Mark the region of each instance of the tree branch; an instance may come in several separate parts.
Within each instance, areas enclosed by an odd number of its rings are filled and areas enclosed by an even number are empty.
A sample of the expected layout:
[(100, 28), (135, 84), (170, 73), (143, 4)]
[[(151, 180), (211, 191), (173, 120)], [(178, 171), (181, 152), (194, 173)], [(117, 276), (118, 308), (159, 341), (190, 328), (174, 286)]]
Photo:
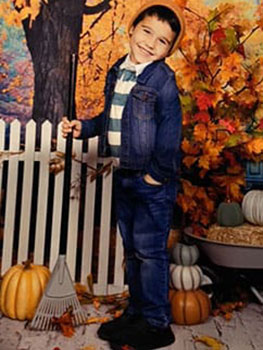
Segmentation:
[(100, 13), (98, 17), (92, 22), (88, 30), (80, 36), (80, 39), (82, 39), (86, 36), (90, 34), (89, 30), (93, 28), (98, 22), (111, 8), (110, 3), (109, 5), (110, 0), (104, 0), (103, 2), (93, 7), (85, 6), (84, 10), (84, 14), (86, 15), (90, 15), (98, 13)]
[(185, 10), (193, 14), (199, 18), (200, 19), (206, 22), (207, 23), (208, 23), (206, 19), (191, 9), (187, 7), (185, 7)]
[(110, 4), (110, 0), (105, 0), (100, 3), (94, 6), (85, 6), (84, 9), (84, 14), (89, 15), (97, 14), (98, 13), (107, 11), (111, 8)]
[(254, 27), (248, 35), (239, 45), (243, 45), (253, 34), (253, 33), (259, 29), (261, 27), (257, 26), (255, 27)]

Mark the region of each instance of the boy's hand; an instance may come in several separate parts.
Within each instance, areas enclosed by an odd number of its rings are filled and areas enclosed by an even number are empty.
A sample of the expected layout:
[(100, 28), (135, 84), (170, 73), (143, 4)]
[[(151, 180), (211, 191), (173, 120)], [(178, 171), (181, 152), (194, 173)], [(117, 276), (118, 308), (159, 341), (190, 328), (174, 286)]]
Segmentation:
[(73, 131), (73, 136), (74, 138), (78, 138), (81, 134), (81, 128), (82, 126), (80, 121), (75, 119), (71, 121), (69, 121), (67, 117), (63, 117), (62, 120), (62, 127), (61, 132), (62, 130), (62, 135), (65, 139), (67, 136), (67, 135)]
[(151, 175), (147, 173), (147, 174), (144, 175), (144, 181), (147, 183), (151, 185), (155, 185), (159, 186), (157, 185), (162, 185), (162, 183), (157, 181), (154, 179), (153, 179)]

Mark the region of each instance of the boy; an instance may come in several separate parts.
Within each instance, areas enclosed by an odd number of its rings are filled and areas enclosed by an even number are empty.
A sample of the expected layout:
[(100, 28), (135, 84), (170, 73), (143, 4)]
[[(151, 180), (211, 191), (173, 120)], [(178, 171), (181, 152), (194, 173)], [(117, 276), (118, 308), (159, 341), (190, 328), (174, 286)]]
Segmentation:
[(174, 342), (175, 338), (169, 325), (171, 320), (168, 295), (169, 277), (169, 264), (166, 247), (173, 206), (176, 196), (181, 128), (181, 111), (174, 73), (163, 60), (175, 51), (184, 33), (184, 21), (179, 7), (171, 0), (149, 0), (133, 17), (128, 28), (130, 53), (118, 61), (108, 72), (105, 88), (105, 107), (103, 113), (93, 119), (84, 121), (75, 120), (71, 122), (63, 117), (62, 132), (64, 137), (73, 130), (73, 137), (85, 138), (100, 135), (99, 150), (101, 156), (113, 156), (115, 161), (114, 184), (117, 219), (123, 241), (126, 258), (127, 281), (130, 294), (129, 305), (121, 317), (100, 326), (98, 333), (99, 337), (110, 342), (112, 349), (130, 349), (147, 350), (166, 346)]

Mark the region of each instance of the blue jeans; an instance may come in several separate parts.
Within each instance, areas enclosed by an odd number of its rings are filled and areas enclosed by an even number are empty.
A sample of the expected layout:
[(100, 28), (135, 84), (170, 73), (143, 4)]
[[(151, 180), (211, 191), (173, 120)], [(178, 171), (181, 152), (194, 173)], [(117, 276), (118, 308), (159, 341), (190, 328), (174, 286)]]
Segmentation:
[(115, 173), (114, 185), (116, 204), (116, 213), (125, 251), (126, 263), (127, 282), (129, 287), (130, 297), (128, 313), (135, 314), (141, 314), (152, 325), (158, 327), (167, 327), (171, 320), (169, 298), (168, 300), (169, 282), (169, 263), (167, 251), (167, 242), (171, 221), (172, 210), (176, 195), (176, 186), (175, 182), (171, 182), (160, 185), (148, 185), (143, 179), (143, 175), (139, 173), (130, 175), (118, 170)]

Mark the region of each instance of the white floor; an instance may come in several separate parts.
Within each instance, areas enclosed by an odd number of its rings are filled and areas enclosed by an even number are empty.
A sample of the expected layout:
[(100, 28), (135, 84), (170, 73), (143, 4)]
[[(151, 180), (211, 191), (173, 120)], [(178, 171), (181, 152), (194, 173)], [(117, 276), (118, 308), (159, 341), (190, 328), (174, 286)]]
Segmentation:
[[(221, 350), (263, 350), (263, 305), (257, 304), (250, 304), (240, 312), (235, 312), (232, 321), (225, 321), (221, 316), (215, 317), (211, 317), (203, 324), (192, 326), (183, 326), (173, 325), (173, 329), (176, 337), (176, 341), (172, 346), (164, 348), (167, 350), (207, 350), (212, 349), (205, 345), (194, 341), (195, 337), (204, 335), (214, 337), (221, 341), (224, 345)], [(54, 331), (31, 331), (25, 328), (25, 322), (16, 321), (3, 317), (0, 320), (0, 350), (110, 350), (108, 343), (101, 340), (96, 336), (96, 331), (99, 326), (98, 324), (77, 327), (75, 334), (72, 338), (66, 338), (60, 332)], [(99, 313), (99, 316), (103, 316), (105, 312), (105, 308), (101, 307), (100, 311), (95, 311), (92, 306), (89, 306), (89, 312), (93, 315)]]

